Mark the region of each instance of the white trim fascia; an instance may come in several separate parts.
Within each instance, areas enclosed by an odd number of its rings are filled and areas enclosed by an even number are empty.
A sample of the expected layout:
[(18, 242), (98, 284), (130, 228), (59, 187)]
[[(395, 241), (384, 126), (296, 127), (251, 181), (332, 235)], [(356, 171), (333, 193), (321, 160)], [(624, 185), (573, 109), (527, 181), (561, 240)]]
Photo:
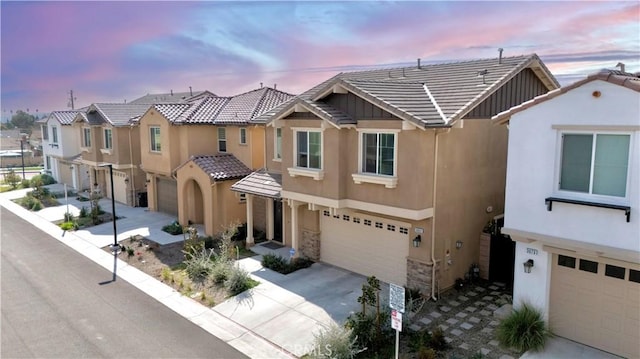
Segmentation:
[(427, 82), (423, 83), (423, 87), (430, 100), (433, 104), (441, 118), (444, 120), (445, 124), (448, 124), (450, 120), (444, 114), (442, 110), (438, 104), (437, 103), (434, 97), (428, 88), (426, 83)]
[(371, 174), (357, 173), (352, 174), (352, 178), (355, 184), (369, 183), (383, 185), (387, 188), (396, 188), (398, 180), (396, 176), (390, 176)]
[(111, 155), (113, 151), (112, 150), (112, 149), (101, 148), (100, 151), (102, 154), (106, 154)]
[(280, 195), (284, 199), (288, 199), (311, 203), (326, 207), (339, 209), (346, 208), (374, 213), (400, 218), (417, 221), (427, 219), (433, 217), (433, 208), (426, 208), (415, 210), (373, 203), (350, 199), (341, 199), (339, 200), (283, 190)]
[(640, 126), (626, 125), (569, 125), (555, 124), (550, 127), (555, 130), (568, 131), (583, 131), (587, 132), (590, 131), (594, 132), (609, 131), (615, 132), (620, 131), (626, 131), (624, 132), (633, 131), (640, 131)]
[(313, 178), (315, 180), (323, 180), (324, 176), (324, 170), (320, 169), (321, 170), (315, 169), (310, 169), (298, 167), (289, 167), (287, 169), (290, 177), (294, 177), (298, 176), (309, 177)]

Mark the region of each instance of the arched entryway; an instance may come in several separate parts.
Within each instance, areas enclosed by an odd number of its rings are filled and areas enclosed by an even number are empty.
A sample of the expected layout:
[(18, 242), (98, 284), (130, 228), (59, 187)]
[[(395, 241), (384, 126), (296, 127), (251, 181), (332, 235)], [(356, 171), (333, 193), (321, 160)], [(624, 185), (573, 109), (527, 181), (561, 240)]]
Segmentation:
[(189, 179), (185, 184), (184, 193), (183, 192), (184, 197), (182, 198), (189, 199), (185, 202), (187, 218), (188, 223), (193, 224), (199, 224), (204, 225), (205, 214), (203, 193), (201, 188), (197, 181), (193, 179)]

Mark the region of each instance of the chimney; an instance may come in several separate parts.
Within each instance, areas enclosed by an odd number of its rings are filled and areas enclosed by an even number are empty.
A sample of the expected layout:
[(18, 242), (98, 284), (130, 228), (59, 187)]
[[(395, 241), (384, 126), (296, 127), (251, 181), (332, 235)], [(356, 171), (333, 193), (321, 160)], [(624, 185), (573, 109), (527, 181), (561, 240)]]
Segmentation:
[(615, 67), (621, 68), (620, 69), (621, 72), (625, 72), (625, 64), (621, 62), (618, 62)]
[(500, 64), (502, 64), (502, 60), (503, 48), (498, 48), (499, 55), (498, 62)]
[(192, 88), (193, 87), (189, 86), (190, 92), (190, 96), (193, 96)]
[(170, 93), (172, 97), (173, 95), (173, 91), (171, 88)]
[(417, 68), (420, 69), (421, 69), (421, 60), (419, 57), (417, 60)]
[(275, 82), (273, 88), (275, 90), (277, 86), (277, 85)]

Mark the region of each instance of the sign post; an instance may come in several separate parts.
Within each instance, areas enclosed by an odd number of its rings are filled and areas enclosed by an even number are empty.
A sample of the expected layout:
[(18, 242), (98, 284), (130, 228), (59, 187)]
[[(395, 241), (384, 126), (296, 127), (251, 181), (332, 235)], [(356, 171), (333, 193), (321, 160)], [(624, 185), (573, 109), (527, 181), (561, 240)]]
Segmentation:
[(392, 310), (391, 317), (391, 324), (392, 328), (396, 330), (395, 353), (395, 359), (398, 359), (399, 355), (399, 334), (402, 329), (402, 314), (405, 310), (405, 288), (394, 284), (390, 284), (389, 306)]

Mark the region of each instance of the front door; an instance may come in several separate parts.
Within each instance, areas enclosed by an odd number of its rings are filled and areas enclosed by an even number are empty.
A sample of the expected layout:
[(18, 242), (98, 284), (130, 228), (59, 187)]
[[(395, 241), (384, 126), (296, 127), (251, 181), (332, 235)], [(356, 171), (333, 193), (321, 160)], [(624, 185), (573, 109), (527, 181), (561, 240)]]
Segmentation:
[(274, 230), (274, 236), (273, 240), (275, 241), (282, 242), (282, 201), (277, 199), (273, 199), (274, 217), (273, 215), (274, 223), (273, 222)]
[(504, 283), (507, 288), (513, 288), (514, 273), (515, 243), (511, 239), (511, 238), (498, 232), (497, 234), (491, 234), (490, 255), (489, 280), (493, 282), (499, 282)]

